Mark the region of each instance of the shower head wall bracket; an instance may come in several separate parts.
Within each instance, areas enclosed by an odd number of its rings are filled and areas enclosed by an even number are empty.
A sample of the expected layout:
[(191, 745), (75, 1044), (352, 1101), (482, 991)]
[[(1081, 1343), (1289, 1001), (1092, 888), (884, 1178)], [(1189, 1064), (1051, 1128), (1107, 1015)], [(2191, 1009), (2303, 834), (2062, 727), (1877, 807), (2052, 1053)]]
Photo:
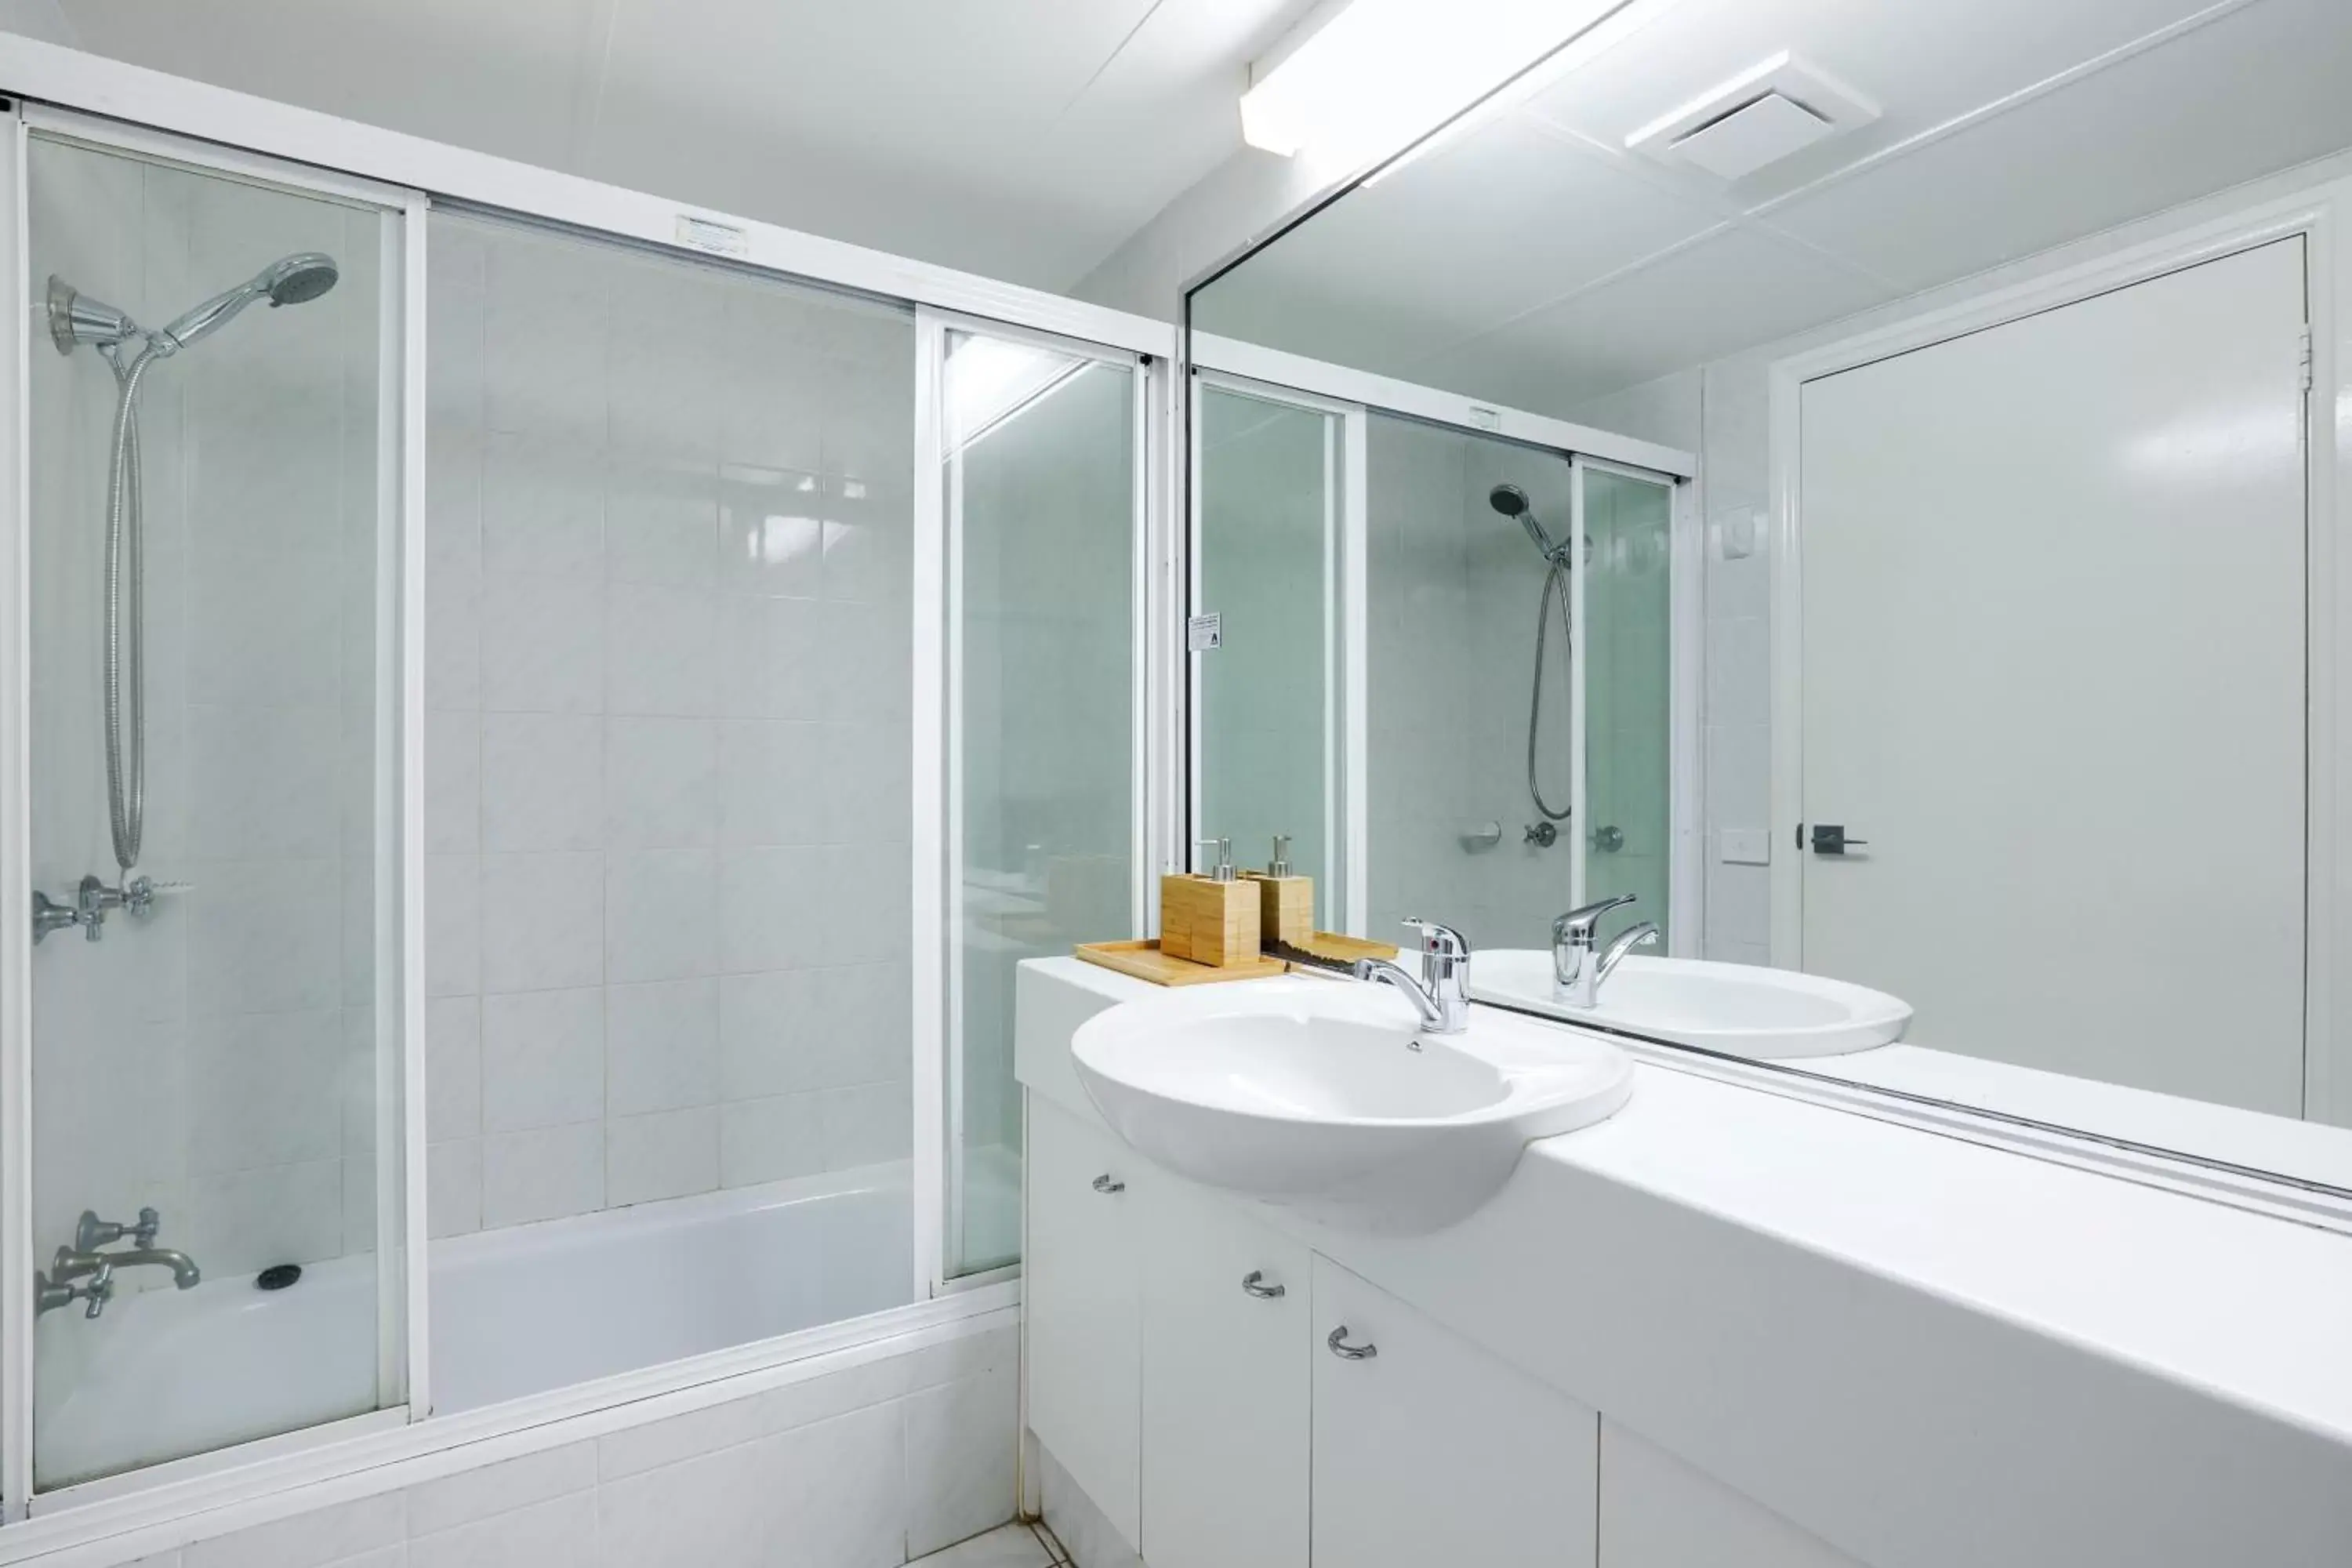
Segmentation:
[(60, 354), (70, 354), (76, 347), (86, 342), (104, 348), (144, 334), (142, 329), (123, 310), (84, 295), (54, 273), (47, 280), (46, 302), (51, 339)]

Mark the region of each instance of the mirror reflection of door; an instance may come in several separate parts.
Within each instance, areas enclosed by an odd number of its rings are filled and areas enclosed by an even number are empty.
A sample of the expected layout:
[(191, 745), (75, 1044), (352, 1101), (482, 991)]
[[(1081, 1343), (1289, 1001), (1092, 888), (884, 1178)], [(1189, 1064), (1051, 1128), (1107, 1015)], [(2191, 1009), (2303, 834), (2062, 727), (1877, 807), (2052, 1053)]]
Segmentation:
[(1923, 1045), (2291, 1116), (2304, 1108), (2306, 634), (2303, 240), (2294, 237), (1808, 383), (1801, 393), (1801, 813), (1809, 833), (1825, 824), (1863, 843), (1844, 853), (1801, 853), (1801, 967), (1895, 992), (1918, 1010), (1910, 1037)]

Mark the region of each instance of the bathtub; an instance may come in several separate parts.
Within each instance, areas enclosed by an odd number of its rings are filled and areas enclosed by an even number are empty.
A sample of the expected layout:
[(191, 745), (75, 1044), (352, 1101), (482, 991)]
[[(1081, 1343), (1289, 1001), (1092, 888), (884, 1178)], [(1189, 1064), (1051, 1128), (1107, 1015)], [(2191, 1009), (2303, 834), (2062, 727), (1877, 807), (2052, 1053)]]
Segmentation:
[[(907, 1165), (899, 1163), (439, 1240), (429, 1250), (434, 1410), (444, 1414), (477, 1408), (901, 1306), (911, 1300), (912, 1219)], [(294, 1287), (265, 1293), (249, 1274), (117, 1299), (96, 1324), (74, 1308), (45, 1315), (37, 1331), (37, 1485), (42, 1490), (368, 1412), (375, 1407), (377, 1282), (373, 1255), (310, 1265)]]

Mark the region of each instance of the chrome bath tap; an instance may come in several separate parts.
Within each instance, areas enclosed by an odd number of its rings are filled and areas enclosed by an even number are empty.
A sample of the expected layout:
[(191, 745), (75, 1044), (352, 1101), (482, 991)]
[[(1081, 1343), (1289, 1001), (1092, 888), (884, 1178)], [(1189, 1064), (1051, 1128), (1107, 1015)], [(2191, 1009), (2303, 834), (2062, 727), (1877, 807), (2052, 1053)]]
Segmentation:
[(1628, 894), (1589, 904), (1558, 917), (1552, 924), (1552, 948), (1555, 979), (1568, 1006), (1589, 1009), (1598, 1006), (1598, 988), (1633, 947), (1655, 945), (1661, 935), (1655, 924), (1645, 921), (1628, 929), (1602, 949), (1597, 944), (1597, 927), (1601, 917), (1612, 910), (1637, 902), (1635, 896)]
[(1402, 993), (1419, 1012), (1423, 1031), (1438, 1034), (1455, 1034), (1466, 1029), (1469, 1002), (1467, 988), (1470, 951), (1468, 941), (1449, 927), (1411, 917), (1402, 923), (1420, 933), (1421, 973), (1418, 979), (1395, 963), (1379, 959), (1359, 959), (1352, 969), (1356, 979), (1390, 985)]
[[(100, 1318), (115, 1290), (116, 1269), (152, 1266), (170, 1268), (177, 1289), (190, 1289), (201, 1281), (201, 1268), (184, 1252), (152, 1246), (161, 1226), (160, 1213), (152, 1207), (142, 1208), (135, 1225), (101, 1220), (93, 1211), (85, 1211), (79, 1220), (75, 1246), (58, 1247), (47, 1272), (36, 1274), (37, 1315), (80, 1300), (87, 1302), (86, 1318)], [(132, 1249), (109, 1253), (99, 1249), (129, 1236), (135, 1244)]]

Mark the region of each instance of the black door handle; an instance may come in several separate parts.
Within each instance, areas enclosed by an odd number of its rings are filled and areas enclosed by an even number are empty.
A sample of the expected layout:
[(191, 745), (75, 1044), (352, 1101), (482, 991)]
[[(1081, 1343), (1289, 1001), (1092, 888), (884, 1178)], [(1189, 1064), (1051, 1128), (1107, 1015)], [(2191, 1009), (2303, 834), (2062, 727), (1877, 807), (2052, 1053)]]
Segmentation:
[(1813, 824), (1811, 829), (1811, 847), (1817, 856), (1843, 856), (1850, 847), (1865, 847), (1869, 841), (1849, 837), (1843, 825), (1825, 824)]

